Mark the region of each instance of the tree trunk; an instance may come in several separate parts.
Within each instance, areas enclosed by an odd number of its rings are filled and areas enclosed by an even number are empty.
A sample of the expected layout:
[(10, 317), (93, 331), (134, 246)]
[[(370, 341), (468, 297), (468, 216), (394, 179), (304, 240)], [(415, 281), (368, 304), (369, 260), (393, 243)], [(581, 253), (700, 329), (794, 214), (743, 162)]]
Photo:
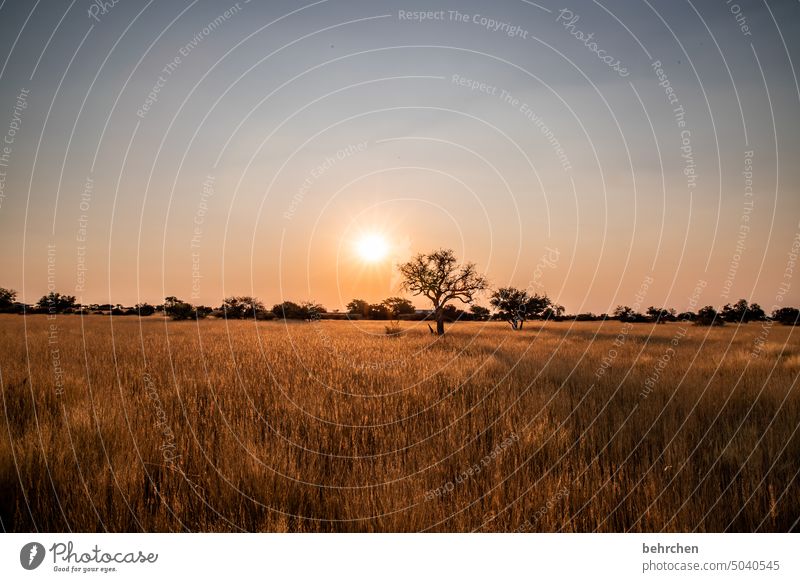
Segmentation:
[(441, 336), (445, 334), (444, 325), (444, 314), (443, 310), (438, 313), (437, 314), (437, 335)]

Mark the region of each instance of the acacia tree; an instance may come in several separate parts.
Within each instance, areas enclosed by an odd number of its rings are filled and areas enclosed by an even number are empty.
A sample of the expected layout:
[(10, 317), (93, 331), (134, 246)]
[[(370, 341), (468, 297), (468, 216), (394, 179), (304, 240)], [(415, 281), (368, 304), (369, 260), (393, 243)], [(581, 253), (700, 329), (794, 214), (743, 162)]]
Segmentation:
[(62, 313), (66, 311), (77, 307), (75, 296), (61, 295), (60, 293), (51, 291), (49, 294), (44, 296), (38, 301), (37, 306), (42, 311), (47, 310), (51, 313)]
[(15, 290), (0, 288), (0, 311), (7, 311), (12, 309), (17, 296), (17, 292)]
[(264, 311), (264, 305), (259, 299), (249, 296), (233, 296), (225, 298), (220, 309), (224, 313), (226, 318), (232, 319), (255, 318)]
[(488, 288), (488, 280), (478, 273), (475, 264), (470, 262), (459, 264), (452, 249), (441, 249), (428, 253), (419, 253), (408, 262), (401, 264), (398, 268), (403, 278), (402, 288), (414, 295), (422, 295), (431, 301), (437, 325), (436, 331), (437, 335), (444, 335), (445, 307), (452, 301), (458, 300), (465, 304), (470, 304), (478, 293)]
[(503, 287), (493, 293), (490, 303), (498, 312), (498, 316), (507, 321), (514, 330), (522, 329), (524, 322), (530, 318), (542, 316), (546, 309), (550, 308), (552, 304), (547, 295), (530, 294), (526, 291), (511, 287)]
[(415, 313), (414, 305), (408, 299), (397, 297), (389, 297), (382, 302), (382, 304), (385, 308), (389, 316), (393, 319), (399, 320), (400, 315), (410, 315)]

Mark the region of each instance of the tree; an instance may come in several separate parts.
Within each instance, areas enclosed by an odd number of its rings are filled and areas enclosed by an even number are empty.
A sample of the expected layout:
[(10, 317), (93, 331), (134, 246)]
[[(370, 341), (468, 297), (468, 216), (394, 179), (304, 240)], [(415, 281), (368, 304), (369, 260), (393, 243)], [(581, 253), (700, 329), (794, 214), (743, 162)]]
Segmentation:
[(398, 268), (403, 278), (402, 288), (414, 295), (422, 295), (432, 303), (437, 326), (436, 333), (440, 336), (444, 334), (444, 307), (452, 301), (457, 300), (465, 304), (470, 304), (478, 293), (488, 288), (488, 280), (477, 272), (476, 264), (469, 262), (459, 265), (453, 251), (449, 249), (442, 249), (426, 254), (421, 252)]
[(646, 312), (652, 321), (658, 323), (662, 324), (668, 321), (676, 321), (676, 310), (663, 307), (659, 308), (653, 306), (649, 306)]
[(619, 305), (614, 309), (613, 316), (621, 321), (630, 322), (642, 321), (643, 317), (641, 314), (633, 310), (631, 307)]
[(399, 297), (391, 297), (384, 300), (382, 303), (386, 308), (390, 316), (395, 319), (399, 318), (400, 315), (409, 315), (415, 313), (415, 308), (411, 301), (407, 299)]
[(449, 304), (444, 307), (443, 314), (444, 321), (448, 322), (452, 322), (465, 319), (466, 313), (464, 310), (457, 308), (454, 304)]
[(722, 309), (719, 315), (725, 322), (746, 323), (752, 321), (757, 321), (765, 319), (766, 315), (763, 309), (757, 303), (749, 304), (745, 299), (741, 299), (733, 305), (726, 304)]
[(184, 320), (192, 318), (195, 314), (195, 309), (191, 304), (183, 301), (174, 296), (170, 296), (165, 298), (163, 309), (165, 314), (169, 316), (174, 320)]
[(354, 299), (346, 305), (347, 313), (353, 315), (360, 315), (364, 317), (368, 317), (370, 304), (366, 301), (362, 299)]
[(724, 320), (719, 315), (713, 306), (705, 306), (698, 311), (694, 325), (709, 326), (713, 325), (720, 326), (724, 325)]
[(147, 303), (141, 303), (134, 306), (139, 316), (143, 317), (146, 316), (151, 316), (155, 311), (155, 307)]
[(551, 305), (544, 309), (542, 313), (542, 318), (550, 320), (559, 320), (562, 318), (565, 311), (565, 307), (561, 305), (557, 304), (551, 302)]
[(729, 304), (724, 305), (719, 313), (719, 317), (726, 322), (737, 323), (743, 323), (747, 322), (748, 304), (745, 299), (741, 299), (733, 305)]
[(274, 305), (271, 310), (276, 317), (287, 319), (305, 319), (302, 308), (299, 304), (289, 301), (285, 301), (281, 303)]
[(285, 319), (291, 319), (314, 320), (319, 319), (321, 314), (327, 313), (326, 308), (319, 304), (309, 301), (299, 304), (289, 301), (284, 301), (283, 303), (274, 305), (271, 311), (277, 317)]
[(766, 314), (759, 304), (755, 303), (749, 304), (747, 317), (748, 321), (762, 321), (766, 319)]
[(545, 295), (541, 296), (537, 294), (531, 295), (526, 291), (510, 287), (504, 287), (494, 292), (489, 303), (497, 310), (499, 317), (509, 322), (514, 330), (522, 329), (524, 322), (529, 319), (540, 317), (551, 304), (549, 298)]
[(785, 325), (796, 325), (800, 324), (800, 310), (793, 307), (783, 307), (772, 312), (771, 319)]
[(473, 305), (469, 308), (473, 319), (477, 321), (485, 321), (489, 319), (491, 313), (489, 309), (483, 306), (479, 305)]
[(233, 296), (225, 298), (220, 309), (226, 318), (238, 319), (249, 318), (256, 318), (260, 312), (264, 311), (264, 306), (262, 302), (256, 298), (249, 296)]
[(368, 315), (369, 319), (382, 320), (386, 320), (390, 318), (392, 314), (387, 306), (382, 303), (378, 304), (373, 304), (369, 305), (368, 311)]
[(74, 296), (62, 295), (56, 292), (50, 292), (49, 294), (42, 297), (37, 303), (37, 307), (42, 310), (46, 310), (51, 313), (62, 313), (68, 310), (74, 309), (76, 305)]
[(320, 319), (323, 314), (327, 313), (327, 309), (322, 305), (312, 301), (306, 301), (301, 304), (301, 310), (305, 320), (316, 320)]
[(15, 301), (17, 296), (17, 292), (15, 290), (0, 288), (0, 311), (9, 311), (13, 310)]

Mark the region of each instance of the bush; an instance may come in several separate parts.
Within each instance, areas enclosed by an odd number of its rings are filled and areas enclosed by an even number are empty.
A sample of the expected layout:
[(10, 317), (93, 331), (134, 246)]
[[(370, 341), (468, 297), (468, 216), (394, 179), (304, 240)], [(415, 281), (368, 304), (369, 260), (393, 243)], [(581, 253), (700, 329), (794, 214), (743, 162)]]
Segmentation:
[(401, 335), (405, 331), (399, 326), (399, 321), (396, 321), (384, 326), (385, 334), (388, 336), (395, 337)]
[(724, 325), (724, 321), (718, 314), (713, 306), (706, 306), (699, 310), (696, 317), (695, 325), (704, 326), (720, 326)]
[(776, 321), (784, 325), (798, 325), (800, 322), (800, 310), (793, 307), (784, 307), (772, 312), (771, 318)]

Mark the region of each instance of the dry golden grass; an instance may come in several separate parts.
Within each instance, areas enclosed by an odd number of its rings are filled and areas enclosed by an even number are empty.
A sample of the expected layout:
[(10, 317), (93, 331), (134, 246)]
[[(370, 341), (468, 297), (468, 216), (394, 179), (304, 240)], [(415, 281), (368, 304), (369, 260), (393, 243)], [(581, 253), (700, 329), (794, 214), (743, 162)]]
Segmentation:
[[(401, 337), (386, 336), (381, 322), (167, 322), (160, 319), (63, 316), (51, 321), (44, 316), (0, 316), (0, 358), (3, 416), (0, 444), (0, 516), (4, 530), (95, 531), (618, 531), (786, 531), (799, 528), (800, 490), (798, 486), (800, 402), (796, 386), (800, 365), (800, 348), (792, 329), (774, 325), (758, 359), (749, 357), (761, 324), (710, 328), (633, 324), (620, 346), (612, 343), (624, 326), (618, 322), (530, 324), (519, 333), (500, 323), (456, 323), (442, 340), (429, 335), (427, 327), (406, 323)], [(644, 385), (670, 346), (675, 350), (649, 394), (643, 398)], [(54, 355), (64, 374), (55, 377)], [(58, 327), (48, 344), (50, 323)]]

